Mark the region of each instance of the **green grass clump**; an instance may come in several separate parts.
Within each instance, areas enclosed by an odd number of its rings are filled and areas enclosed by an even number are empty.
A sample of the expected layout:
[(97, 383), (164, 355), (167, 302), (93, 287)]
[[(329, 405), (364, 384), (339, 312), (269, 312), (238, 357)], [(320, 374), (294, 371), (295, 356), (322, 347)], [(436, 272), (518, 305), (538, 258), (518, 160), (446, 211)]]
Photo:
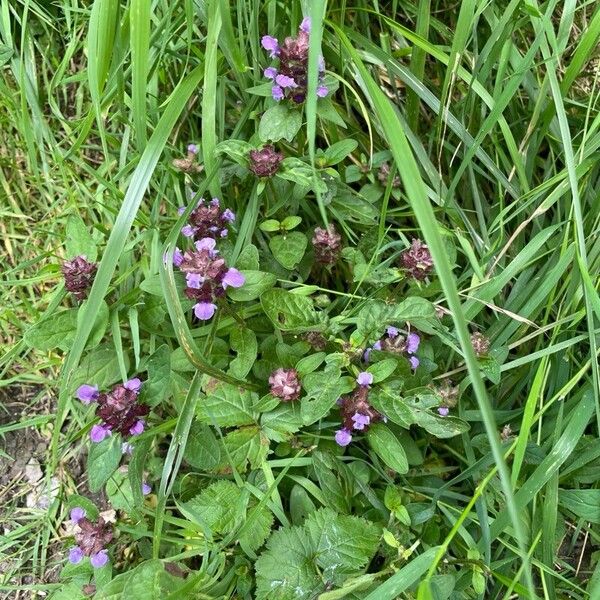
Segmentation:
[[(600, 145), (597, 83), (600, 10), (591, 2), (347, 2), (97, 1), (44, 2), (0, 2), (0, 229), (2, 241), (0, 393), (2, 398), (2, 522), (0, 591), (51, 593), (53, 598), (359, 598), (599, 598), (600, 492), (597, 488), (600, 418), (598, 355), (598, 153)], [(96, 265), (76, 286), (62, 264), (79, 256)], [(217, 256), (197, 249), (181, 230), (192, 224), (197, 239), (216, 238)], [(108, 520), (111, 534), (93, 550), (89, 530)], [(284, 49), (270, 57), (260, 38), (273, 35)], [(294, 88), (264, 70), (270, 66), (294, 78)], [(84, 508), (88, 521), (68, 522), (71, 509)], [(208, 275), (198, 265), (200, 253), (216, 270)], [(83, 384), (97, 386), (99, 395), (80, 392)]]

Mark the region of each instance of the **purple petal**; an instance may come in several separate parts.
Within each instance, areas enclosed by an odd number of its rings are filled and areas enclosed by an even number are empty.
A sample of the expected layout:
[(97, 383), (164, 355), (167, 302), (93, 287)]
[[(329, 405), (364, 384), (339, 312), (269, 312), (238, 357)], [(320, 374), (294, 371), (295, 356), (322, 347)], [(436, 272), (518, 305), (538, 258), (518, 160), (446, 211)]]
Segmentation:
[(319, 85), (317, 88), (316, 93), (319, 98), (323, 98), (327, 96), (329, 92), (328, 88), (324, 85)]
[(396, 327), (390, 326), (386, 330), (388, 337), (393, 338), (397, 337), (399, 335), (399, 331)]
[(272, 96), (274, 100), (279, 101), (283, 99), (284, 97), (284, 93), (282, 88), (278, 85), (273, 85), (271, 92), (272, 92)]
[(440, 406), (439, 408), (438, 406), (438, 412), (440, 416), (444, 417), (448, 416), (449, 412), (449, 408), (444, 406)]
[(229, 209), (225, 209), (222, 214), (221, 219), (227, 222), (234, 222), (236, 218), (235, 213), (234, 213)]
[(144, 422), (143, 420), (139, 420), (130, 428), (129, 432), (132, 436), (139, 435), (144, 432)]
[(97, 553), (90, 556), (90, 562), (94, 568), (100, 568), (106, 565), (108, 561), (108, 555), (106, 550), (102, 550)]
[(344, 447), (350, 444), (352, 440), (352, 434), (346, 429), (341, 429), (335, 432), (335, 441), (339, 446)]
[(305, 17), (302, 21), (299, 28), (302, 31), (306, 33), (310, 33), (311, 27), (311, 21), (310, 17)]
[(208, 250), (211, 255), (215, 253), (216, 241), (212, 238), (204, 238), (195, 242), (195, 246), (198, 251)]
[(187, 146), (187, 152), (193, 154), (197, 154), (199, 150), (197, 145), (196, 145), (192, 143)]
[(86, 405), (96, 400), (99, 396), (98, 387), (91, 385), (85, 384), (80, 386), (77, 390), (76, 394), (77, 398), (81, 401)]
[(367, 348), (364, 352), (362, 357), (364, 362), (367, 363), (369, 362), (371, 351), (372, 353), (372, 348)]
[(93, 442), (98, 443), (104, 440), (111, 433), (110, 429), (101, 425), (94, 425), (90, 432), (90, 437)]
[(173, 264), (178, 267), (182, 264), (183, 260), (183, 254), (179, 248), (175, 248), (175, 250), (173, 256)]
[(360, 413), (356, 413), (352, 416), (352, 420), (354, 423), (354, 429), (359, 430), (364, 430), (365, 426), (370, 424), (370, 417), (367, 415), (363, 415)]
[(275, 78), (276, 83), (282, 88), (294, 88), (298, 87), (294, 79), (291, 77), (281, 74)]
[(410, 354), (414, 354), (418, 350), (420, 343), (420, 336), (415, 333), (410, 333), (407, 338), (407, 352)]
[(222, 280), (222, 284), (223, 288), (231, 287), (238, 288), (244, 285), (245, 281), (245, 276), (241, 272), (234, 268), (230, 268), (225, 274)]
[(220, 237), (223, 238), (227, 237), (228, 235), (228, 230), (226, 229), (222, 229), (220, 233)]
[(124, 387), (129, 390), (133, 391), (137, 393), (141, 389), (142, 383), (140, 379), (136, 377), (129, 380), (124, 384)]
[(261, 44), (264, 49), (270, 52), (270, 57), (273, 58), (279, 54), (280, 50), (277, 39), (268, 35), (264, 35), (261, 40)]
[(71, 510), (70, 515), (70, 520), (76, 523), (81, 519), (85, 517), (86, 516), (86, 512), (83, 508), (79, 507), (75, 507)]
[(195, 232), (195, 228), (193, 226), (189, 225), (185, 225), (181, 230), (182, 235), (189, 238), (189, 237), (193, 237)]
[(204, 283), (205, 279), (203, 276), (197, 273), (186, 273), (186, 281), (187, 287), (194, 289), (200, 289), (201, 285)]
[(356, 379), (357, 383), (361, 386), (368, 386), (372, 384), (373, 382), (373, 376), (371, 373), (367, 372), (360, 372)]
[(263, 75), (267, 78), (273, 80), (275, 79), (278, 73), (277, 69), (273, 67), (269, 67), (264, 70)]
[(185, 206), (182, 206), (177, 209), (177, 211), (179, 216), (180, 216), (185, 212), (186, 208)]
[(212, 199), (210, 203), (213, 206), (220, 206), (220, 202), (219, 198), (215, 198), (217, 197), (213, 198)]
[(152, 489), (150, 485), (148, 483), (144, 482), (142, 484), (142, 491), (143, 495), (147, 495), (151, 493)]
[(122, 445), (122, 454), (126, 454), (131, 455), (133, 452), (134, 447), (131, 443), (127, 442), (123, 442)]
[(212, 318), (216, 310), (216, 305), (212, 303), (203, 302), (197, 303), (194, 307), (194, 313), (198, 319), (203, 320), (208, 320)]
[(80, 547), (76, 546), (75, 546), (70, 549), (68, 558), (69, 562), (73, 564), (77, 564), (82, 561), (83, 557), (84, 559), (84, 554)]
[(411, 356), (409, 359), (409, 361), (413, 370), (416, 370), (418, 367), (420, 363), (419, 359), (415, 356)]
[(375, 342), (372, 347), (373, 350), (381, 351), (382, 347), (381, 341), (379, 340)]

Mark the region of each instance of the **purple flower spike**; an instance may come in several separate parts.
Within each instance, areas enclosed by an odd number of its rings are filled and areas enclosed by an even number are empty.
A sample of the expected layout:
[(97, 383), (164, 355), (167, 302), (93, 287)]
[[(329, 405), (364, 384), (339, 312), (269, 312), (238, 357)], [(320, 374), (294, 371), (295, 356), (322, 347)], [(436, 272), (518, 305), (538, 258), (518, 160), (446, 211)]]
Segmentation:
[(397, 337), (399, 334), (399, 330), (395, 327), (391, 326), (387, 328), (387, 333), (388, 337), (393, 338)]
[(270, 53), (270, 57), (273, 58), (279, 54), (280, 50), (277, 39), (268, 35), (262, 36), (261, 43), (262, 47)]
[(407, 352), (410, 354), (414, 354), (418, 350), (420, 343), (420, 336), (415, 333), (410, 333), (407, 338)]
[(198, 319), (203, 320), (208, 320), (212, 318), (217, 308), (215, 304), (207, 302), (198, 302), (194, 307), (194, 313)]
[(106, 565), (108, 561), (108, 554), (106, 550), (102, 550), (97, 553), (90, 556), (90, 562), (94, 568), (100, 568)]
[(80, 520), (86, 516), (86, 512), (83, 508), (79, 507), (75, 507), (71, 510), (70, 515), (70, 520), (76, 523)]
[(316, 93), (319, 98), (323, 98), (327, 96), (329, 92), (328, 88), (324, 85), (318, 85)]
[(144, 430), (144, 422), (143, 420), (139, 420), (130, 428), (129, 433), (134, 436), (136, 435), (140, 435)]
[(291, 77), (281, 74), (275, 78), (276, 83), (282, 88), (294, 88), (298, 87), (294, 79)]
[(98, 443), (104, 440), (111, 432), (109, 428), (104, 427), (100, 425), (94, 425), (90, 432), (90, 437), (93, 442)]
[(196, 145), (192, 143), (187, 146), (187, 152), (191, 154), (197, 154), (199, 150), (197, 145)]
[(222, 281), (223, 288), (231, 287), (238, 288), (244, 285), (245, 281), (245, 277), (241, 272), (234, 268), (229, 268), (225, 274)]
[(367, 372), (360, 372), (356, 380), (359, 385), (363, 387), (367, 387), (373, 383), (373, 376), (371, 373)]
[(199, 289), (204, 282), (205, 278), (197, 273), (186, 273), (186, 281), (188, 288)]
[(284, 93), (282, 88), (278, 85), (273, 85), (271, 92), (272, 92), (272, 96), (274, 100), (279, 101), (283, 99), (284, 97)]
[(147, 495), (151, 493), (152, 489), (150, 485), (148, 483), (144, 482), (142, 484), (142, 491), (143, 495)]
[(352, 440), (352, 436), (351, 432), (344, 428), (336, 431), (335, 436), (335, 441), (339, 446), (344, 447), (350, 444)]
[(364, 415), (359, 413), (355, 413), (352, 417), (352, 421), (354, 422), (354, 429), (359, 430), (364, 430), (365, 426), (370, 425), (370, 419), (369, 415)]
[(411, 356), (409, 359), (410, 364), (412, 369), (415, 370), (417, 369), (420, 363), (419, 359), (415, 356)]
[(77, 390), (76, 394), (77, 398), (85, 404), (89, 404), (97, 399), (99, 395), (98, 388), (99, 387), (91, 385), (85, 384), (80, 386)]
[(124, 384), (124, 387), (129, 390), (133, 391), (137, 393), (141, 389), (142, 383), (140, 379), (136, 377), (129, 380)]
[(195, 243), (195, 246), (198, 251), (207, 250), (211, 253), (211, 256), (216, 254), (215, 248), (216, 246), (216, 241), (211, 238), (203, 238)]
[(71, 564), (77, 564), (81, 562), (84, 558), (84, 554), (82, 550), (77, 546), (75, 546), (70, 549), (68, 559)]
[(195, 232), (195, 228), (193, 226), (189, 225), (185, 225), (181, 230), (182, 235), (186, 237), (193, 237)]
[(449, 412), (449, 408), (444, 406), (440, 406), (439, 408), (438, 406), (438, 412), (440, 416), (444, 417), (448, 416)]
[(307, 34), (310, 33), (311, 27), (311, 21), (310, 17), (305, 17), (302, 21), (300, 25), (299, 29)]
[(234, 222), (236, 218), (235, 213), (229, 209), (225, 209), (222, 214), (222, 215), (221, 219), (227, 222)]
[(273, 80), (277, 77), (278, 72), (276, 68), (272, 67), (269, 67), (264, 70), (263, 75), (267, 78)]

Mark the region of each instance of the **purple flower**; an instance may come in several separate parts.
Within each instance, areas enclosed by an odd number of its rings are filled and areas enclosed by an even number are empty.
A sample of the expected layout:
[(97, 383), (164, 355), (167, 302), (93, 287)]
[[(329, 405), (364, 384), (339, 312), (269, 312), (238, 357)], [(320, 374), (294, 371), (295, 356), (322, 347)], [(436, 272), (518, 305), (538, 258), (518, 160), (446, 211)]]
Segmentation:
[(407, 352), (410, 354), (414, 354), (418, 350), (420, 343), (420, 336), (415, 333), (410, 333), (407, 338)]
[(324, 85), (318, 85), (316, 93), (319, 98), (323, 98), (327, 96), (329, 92), (328, 88)]
[(289, 369), (279, 368), (271, 374), (268, 381), (270, 386), (270, 390), (272, 395), (279, 398), (284, 401), (291, 401), (295, 400), (300, 396), (301, 390), (301, 385), (298, 376), (298, 372), (294, 369)]
[(311, 27), (311, 21), (310, 17), (305, 17), (302, 21), (300, 25), (299, 29), (307, 34), (310, 33)]
[(90, 556), (90, 562), (94, 568), (100, 568), (106, 565), (108, 561), (108, 555), (106, 550), (102, 550), (97, 553)]
[(85, 384), (80, 386), (77, 390), (76, 394), (77, 398), (85, 404), (89, 404), (97, 399), (99, 395), (98, 387), (91, 385)]
[(339, 430), (335, 434), (335, 441), (339, 446), (344, 447), (350, 444), (352, 440), (352, 435), (350, 431), (344, 428)]
[(182, 261), (183, 261), (183, 254), (180, 249), (176, 247), (173, 256), (173, 264), (178, 267), (180, 266)]
[(133, 378), (129, 380), (124, 384), (125, 388), (129, 390), (137, 393), (141, 389), (142, 383), (140, 379), (138, 378)]
[(222, 229), (220, 233), (220, 237), (223, 238), (227, 237), (228, 235), (228, 230), (226, 229)]
[(217, 307), (214, 303), (204, 302), (198, 302), (194, 307), (194, 313), (198, 319), (203, 320), (208, 320), (212, 318), (215, 312)]
[(391, 326), (387, 328), (387, 333), (388, 337), (393, 338), (397, 337), (399, 334), (399, 330), (395, 327)]
[(197, 273), (186, 273), (186, 281), (188, 288), (199, 289), (204, 282), (205, 278)]
[(270, 52), (270, 57), (273, 58), (279, 54), (280, 50), (277, 39), (268, 35), (264, 35), (261, 40), (261, 44), (264, 49)]
[(438, 408), (438, 412), (440, 416), (444, 417), (448, 416), (449, 412), (449, 408), (445, 406), (441, 406), (439, 407)]
[(192, 143), (187, 146), (187, 152), (194, 155), (198, 153), (199, 150), (197, 145), (196, 145)]
[(273, 85), (271, 92), (274, 100), (279, 101), (283, 99), (284, 97), (284, 93), (282, 88), (278, 85)]
[(70, 515), (70, 520), (76, 523), (81, 519), (85, 517), (86, 516), (86, 512), (83, 508), (79, 507), (75, 507), (71, 510)]
[(223, 221), (230, 222), (234, 222), (236, 218), (235, 213), (229, 209), (225, 209), (223, 212), (221, 217)]
[(354, 422), (354, 429), (359, 430), (364, 430), (365, 426), (370, 425), (370, 419), (369, 415), (364, 415), (359, 413), (355, 413), (352, 417), (352, 421)]
[(152, 489), (150, 485), (148, 483), (144, 482), (142, 484), (142, 491), (143, 495), (147, 495), (151, 493)]
[(98, 443), (104, 440), (111, 433), (110, 429), (101, 425), (96, 424), (92, 428), (90, 432), (90, 437), (93, 442)]
[(69, 562), (73, 564), (77, 564), (81, 562), (84, 557), (84, 554), (82, 550), (77, 546), (75, 546), (70, 549), (68, 558)]
[(373, 344), (372, 349), (375, 350), (381, 351), (382, 349), (382, 345), (380, 339)]
[(275, 78), (276, 83), (282, 88), (294, 88), (298, 87), (294, 79), (291, 77), (281, 74)]
[(212, 205), (210, 206), (218, 207), (220, 206), (220, 202), (219, 198), (215, 198), (217, 197), (213, 198), (212, 197), (210, 204)]
[(364, 352), (362, 357), (364, 362), (368, 363), (370, 359), (370, 355), (373, 349), (374, 348), (367, 348)]
[(186, 237), (193, 237), (195, 232), (195, 228), (189, 224), (184, 226), (181, 230), (182, 235)]
[(276, 68), (272, 67), (269, 67), (264, 70), (263, 75), (267, 78), (273, 80), (277, 77), (278, 72)]
[(216, 241), (212, 238), (204, 238), (195, 242), (195, 246), (198, 251), (208, 250), (211, 257), (217, 254), (217, 252), (215, 249), (216, 245)]
[(241, 272), (234, 268), (229, 268), (225, 274), (222, 280), (222, 285), (225, 290), (228, 287), (238, 288), (244, 285), (245, 281), (245, 277)]
[(356, 380), (359, 385), (363, 387), (367, 387), (373, 383), (373, 376), (371, 373), (364, 371), (366, 372), (360, 372)]
[(65, 282), (66, 289), (74, 295), (76, 299), (80, 301), (85, 299), (92, 284), (97, 270), (97, 265), (88, 261), (85, 256), (81, 255), (74, 258), (72, 260), (63, 262), (61, 269)]
[(419, 359), (415, 356), (410, 356), (409, 359), (410, 364), (412, 369), (415, 370), (417, 369), (420, 363)]
[(143, 420), (139, 420), (130, 428), (129, 433), (134, 436), (136, 435), (140, 435), (144, 430), (144, 422)]
[(179, 206), (177, 210), (179, 216), (180, 216), (185, 212), (186, 208), (185, 206)]

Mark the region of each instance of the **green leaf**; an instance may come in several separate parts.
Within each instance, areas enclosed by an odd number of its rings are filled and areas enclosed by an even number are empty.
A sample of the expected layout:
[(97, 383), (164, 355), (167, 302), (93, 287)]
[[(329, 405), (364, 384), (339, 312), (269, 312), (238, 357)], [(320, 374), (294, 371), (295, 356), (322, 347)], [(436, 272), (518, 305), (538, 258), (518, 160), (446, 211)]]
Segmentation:
[(220, 464), (221, 458), (221, 451), (219, 442), (212, 430), (208, 425), (194, 421), (191, 426), (184, 454), (184, 459), (193, 467), (202, 471), (210, 471), (216, 468)]
[(248, 155), (250, 151), (254, 149), (252, 145), (242, 140), (236, 139), (230, 139), (219, 143), (215, 148), (215, 153), (218, 155), (225, 155), (232, 159), (235, 163), (248, 167)]
[(232, 530), (241, 499), (242, 493), (236, 484), (230, 481), (222, 480), (211, 484), (201, 492), (183, 504), (184, 514), (194, 522), (209, 530), (213, 535), (226, 533)]
[(47, 351), (56, 348), (68, 349), (75, 335), (77, 327), (77, 321), (78, 309), (69, 309), (54, 313), (51, 318), (40, 321), (27, 330), (24, 337), (26, 343), (32, 347), (42, 351)]
[(370, 426), (367, 433), (367, 438), (371, 447), (374, 451), (383, 461), (386, 465), (401, 475), (408, 472), (408, 461), (404, 449), (394, 434), (386, 425), (375, 423)]
[(245, 471), (249, 465), (252, 469), (260, 468), (268, 455), (269, 449), (269, 440), (262, 432), (260, 428), (256, 426), (251, 426), (234, 430), (228, 433), (223, 440), (228, 458), (239, 471)]
[(334, 144), (325, 150), (323, 157), (326, 165), (334, 165), (342, 161), (358, 147), (358, 142), (350, 138), (334, 143)]
[(235, 264), (236, 268), (242, 271), (259, 271), (259, 256), (258, 249), (253, 244), (249, 244), (242, 250)]
[(558, 493), (559, 503), (562, 507), (568, 510), (577, 516), (577, 517), (596, 524), (600, 523), (600, 489), (560, 489)]
[(261, 118), (258, 131), (259, 138), (263, 142), (276, 142), (281, 139), (285, 139), (289, 142), (291, 142), (302, 126), (302, 112), (298, 109), (292, 110), (283, 104), (277, 104), (266, 111)]
[(302, 218), (298, 216), (288, 216), (281, 222), (281, 226), (283, 230), (290, 231), (295, 228), (302, 222)]
[(119, 470), (106, 482), (106, 493), (109, 499), (111, 507), (116, 510), (122, 510), (130, 514), (134, 509), (135, 505), (132, 492), (131, 482), (126, 473), (124, 473)]
[(0, 67), (7, 63), (12, 57), (14, 53), (13, 48), (4, 44), (0, 44)]
[(262, 294), (274, 286), (277, 279), (275, 275), (261, 271), (245, 270), (240, 270), (246, 279), (244, 285), (239, 288), (228, 287), (227, 293), (230, 298), (235, 301), (249, 301), (257, 299)]
[(252, 410), (253, 399), (256, 395), (249, 391), (230, 384), (221, 383), (213, 390), (207, 392), (206, 397), (202, 399), (198, 406), (198, 418), (202, 421), (210, 424), (214, 423), (220, 426), (231, 426), (252, 424), (256, 422), (254, 414)]
[[(77, 368), (69, 384), (68, 393), (72, 397), (79, 386), (83, 384), (89, 384), (96, 385), (102, 390), (106, 388), (120, 379), (120, 370), (118, 358), (112, 345), (101, 345), (86, 355)], [(129, 363), (128, 356), (126, 353), (124, 357), (126, 370)]]
[(274, 519), (272, 513), (264, 506), (255, 506), (248, 511), (246, 520), (251, 526), (246, 528), (240, 533), (239, 540), (241, 547), (246, 551), (253, 552), (263, 545), (270, 533), (272, 528)]
[(285, 441), (291, 438), (293, 433), (297, 432), (302, 427), (302, 418), (300, 412), (300, 402), (288, 402), (286, 403), (281, 403), (278, 407), (271, 411), (262, 415), (261, 420), (261, 425), (263, 433), (270, 439), (279, 442)]
[(255, 333), (250, 329), (246, 327), (235, 327), (230, 334), (230, 343), (231, 349), (237, 354), (236, 358), (231, 361), (229, 371), (230, 374), (239, 379), (244, 379), (250, 371), (257, 358), (258, 345)]
[[(109, 309), (107, 304), (104, 301), (100, 303), (93, 327), (90, 333), (90, 336), (86, 345), (89, 348), (93, 348), (99, 344), (104, 336), (109, 323)], [(82, 318), (83, 312), (79, 310), (78, 315), (78, 321)]]
[(69, 260), (78, 256), (85, 256), (88, 261), (93, 262), (97, 259), (97, 246), (88, 228), (79, 215), (71, 215), (67, 218), (65, 239), (66, 255)]
[(152, 407), (156, 406), (164, 400), (170, 388), (171, 360), (171, 351), (167, 345), (163, 344), (149, 357), (146, 369), (148, 376), (147, 380), (142, 387), (140, 396), (140, 400)]
[(259, 228), (262, 231), (271, 233), (280, 231), (281, 227), (281, 223), (275, 219), (268, 219), (260, 223)]
[(317, 421), (327, 415), (342, 393), (346, 393), (349, 389), (341, 387), (341, 374), (339, 368), (334, 368), (319, 372), (315, 372), (307, 374), (302, 380), (302, 385), (308, 395), (301, 400), (301, 414), (304, 425), (309, 425)]
[(282, 289), (272, 289), (262, 294), (260, 298), (261, 304), (266, 314), (271, 320), (276, 327), (284, 331), (294, 331), (298, 332), (302, 331), (319, 329), (321, 323), (319, 317), (313, 306), (313, 302), (310, 298), (298, 295)]
[(368, 367), (367, 371), (373, 375), (373, 383), (379, 383), (383, 381), (389, 377), (395, 370), (398, 364), (398, 363), (395, 359), (389, 358), (378, 362), (373, 364)]
[(108, 480), (118, 467), (122, 456), (121, 440), (121, 436), (113, 433), (101, 442), (91, 444), (87, 462), (88, 480), (89, 488), (91, 492), (98, 492)]
[(301, 377), (313, 372), (321, 365), (327, 356), (325, 352), (316, 352), (318, 353), (311, 354), (301, 359), (296, 363), (295, 368), (299, 375)]
[(269, 246), (276, 260), (284, 267), (289, 270), (294, 269), (303, 258), (308, 244), (308, 239), (302, 232), (292, 232), (285, 235), (279, 235), (270, 239)]

